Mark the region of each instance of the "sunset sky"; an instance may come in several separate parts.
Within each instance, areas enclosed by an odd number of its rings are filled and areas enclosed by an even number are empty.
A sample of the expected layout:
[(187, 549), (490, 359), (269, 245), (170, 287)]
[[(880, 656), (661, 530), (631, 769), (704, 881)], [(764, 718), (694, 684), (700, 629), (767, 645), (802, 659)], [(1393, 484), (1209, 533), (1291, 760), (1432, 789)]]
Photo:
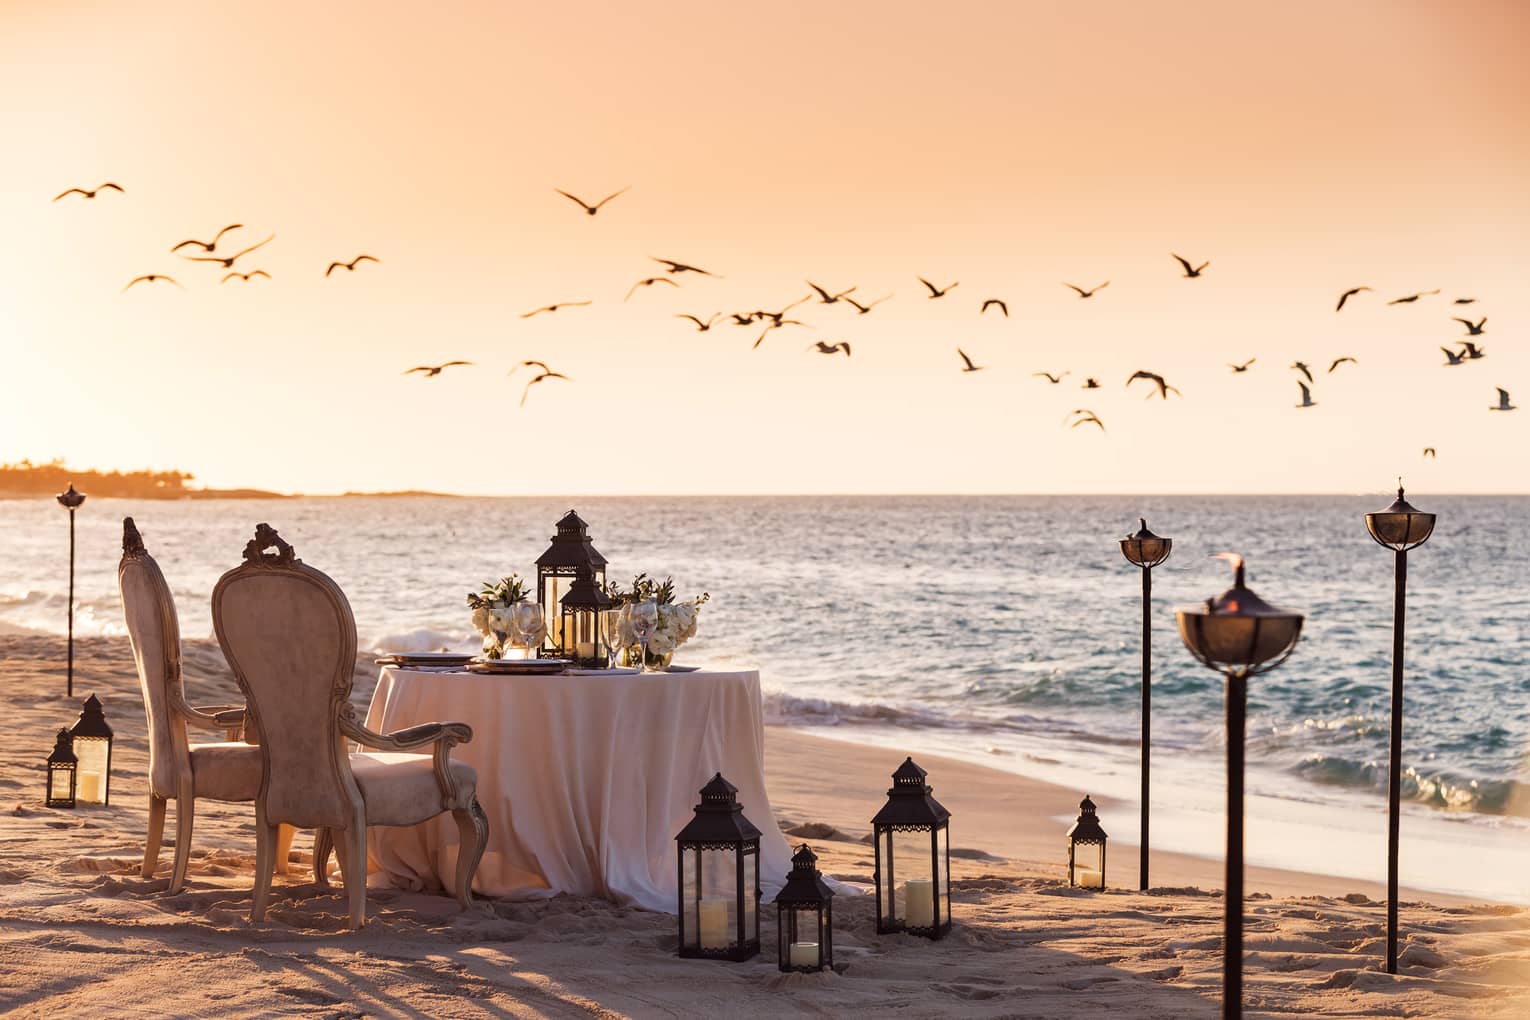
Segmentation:
[[(0, 1), (0, 350), (8, 384), (0, 404), (0, 461), (63, 457), (76, 467), (185, 469), (207, 484), (313, 492), (414, 488), (471, 493), (1142, 492), (1339, 492), (1383, 490), (1401, 472), (1418, 492), (1530, 492), (1530, 7), (1517, 3), (824, 3), (611, 5), (125, 4)], [(759, 329), (720, 324), (706, 334), (673, 316), (780, 307), (806, 294), (805, 279), (887, 301), (864, 317), (843, 305), (796, 308), (811, 328), (780, 329), (751, 351)], [(184, 262), (168, 248), (240, 221), (225, 245), (277, 238), (238, 264), (275, 278), (219, 285), (222, 267)], [(1453, 316), (1488, 317), (1484, 360), (1447, 370), (1440, 349), (1465, 333)], [(623, 296), (637, 279), (663, 272), (649, 255), (683, 260), (721, 274)], [(1165, 403), (1124, 382), (1136, 368), (1162, 372), (1184, 395)], [(519, 409), (526, 358), (542, 359), (574, 380), (541, 383)], [(1299, 411), (1293, 359), (1314, 366), (1318, 407)], [(592, 219), (552, 189), (594, 198), (631, 186)], [(110, 180), (127, 192), (50, 202), (62, 189)], [(451, 358), (476, 362), (429, 380), (402, 371)], [(325, 266), (364, 251), (383, 261), (324, 278)], [(1212, 263), (1202, 279), (1183, 279), (1169, 252)], [(1064, 426), (1073, 408), (1092, 408), (1109, 431)], [(817, 339), (852, 342), (851, 359), (805, 351)], [(145, 272), (173, 274), (186, 291), (163, 284), (122, 286)], [(520, 314), (553, 301), (595, 302), (526, 320)], [(961, 286), (931, 301), (916, 276)], [(1011, 318), (977, 312), (986, 297), (1007, 299)], [(1489, 414), (1502, 385), (1524, 409)], [(1083, 302), (1061, 283), (1111, 285)], [(1388, 299), (1437, 287), (1441, 294), (1394, 307)], [(1335, 315), (1339, 292), (1372, 286)], [(986, 370), (962, 374), (957, 346)], [(1031, 375), (1069, 370), (1058, 387)]]

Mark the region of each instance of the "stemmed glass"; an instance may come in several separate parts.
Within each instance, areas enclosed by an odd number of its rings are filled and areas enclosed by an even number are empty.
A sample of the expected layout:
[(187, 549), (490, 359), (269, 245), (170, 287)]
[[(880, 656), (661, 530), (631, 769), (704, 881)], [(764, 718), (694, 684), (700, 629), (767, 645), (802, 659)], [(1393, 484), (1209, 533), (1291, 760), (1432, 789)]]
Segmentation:
[(649, 672), (647, 650), (649, 639), (657, 628), (658, 618), (658, 606), (656, 600), (649, 599), (630, 605), (629, 625), (633, 633), (637, 638), (641, 648), (642, 662), (642, 672)]
[(609, 668), (616, 669), (620, 664), (620, 657), (623, 649), (621, 636), (623, 607), (617, 607), (601, 611), (601, 615), (607, 644), (609, 660)]
[(541, 606), (527, 601), (514, 605), (512, 619), (513, 630), (518, 633), (525, 648), (525, 659), (534, 659), (533, 649), (543, 635), (544, 623)]

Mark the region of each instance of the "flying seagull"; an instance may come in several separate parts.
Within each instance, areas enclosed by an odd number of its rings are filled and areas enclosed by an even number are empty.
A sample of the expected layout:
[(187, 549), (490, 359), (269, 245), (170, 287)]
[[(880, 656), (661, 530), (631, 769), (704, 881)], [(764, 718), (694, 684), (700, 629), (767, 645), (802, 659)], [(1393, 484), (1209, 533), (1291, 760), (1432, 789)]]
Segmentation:
[(1451, 320), (1463, 324), (1467, 329), (1467, 335), (1472, 336), (1479, 336), (1483, 334), (1487, 317), (1482, 317), (1479, 321), (1475, 323), (1463, 318), (1454, 318)]
[(54, 197), (51, 201), (56, 202), (70, 194), (79, 194), (88, 200), (96, 198), (97, 193), (105, 189), (112, 189), (120, 193), (125, 193), (125, 189), (113, 182), (105, 182), (92, 191), (77, 187), (70, 188)]
[(981, 366), (975, 365), (970, 357), (962, 350), (962, 349), (958, 348), (956, 350), (964, 365), (962, 372), (967, 373), (981, 371), (986, 366)]
[(888, 295), (875, 300), (863, 306), (854, 299), (847, 296), (842, 299), (856, 308), (858, 314), (863, 315), (867, 314), (877, 305), (889, 299), (893, 295)]
[(751, 325), (757, 318), (753, 312), (747, 313), (730, 313), (730, 317), (732, 318), (734, 325), (741, 326)]
[(1328, 372), (1330, 374), (1340, 365), (1344, 363), (1358, 363), (1356, 358), (1349, 356), (1342, 356), (1333, 360), (1330, 365)]
[(380, 262), (380, 259), (366, 254), (362, 254), (357, 256), (348, 262), (337, 261), (330, 263), (325, 273), (326, 279), (337, 268), (342, 268), (354, 272), (358, 264), (364, 261)]
[(680, 314), (675, 317), (689, 320), (696, 325), (698, 332), (705, 332), (710, 330), (715, 322), (721, 315), (721, 313), (716, 313), (708, 319), (704, 321), (693, 315), (687, 314)]
[(1303, 361), (1296, 361), (1289, 368), (1296, 370), (1304, 376), (1309, 383), (1315, 382), (1309, 367)]
[(168, 275), (151, 273), (136, 277), (129, 282), (123, 289), (124, 292), (139, 282), (146, 282), (151, 283), (162, 281), (171, 283), (184, 290), (185, 288), (177, 281)]
[(1457, 366), (1463, 364), (1467, 356), (1464, 351), (1459, 353), (1453, 351), (1447, 348), (1441, 347), (1440, 349), (1445, 353), (1447, 360), (1445, 367)]
[(1067, 417), (1081, 416), (1073, 420), (1070, 427), (1075, 428), (1085, 424), (1094, 424), (1098, 426), (1102, 432), (1106, 431), (1105, 427), (1102, 422), (1093, 411), (1085, 409), (1076, 409)]
[(1477, 360), (1485, 357), (1485, 351), (1469, 340), (1460, 341), (1463, 348), (1462, 354), (1468, 360)]
[(955, 282), (943, 288), (938, 287), (922, 277), (917, 277), (922, 284), (930, 290), (929, 298), (933, 300), (945, 296), (950, 290), (959, 285), (959, 281)]
[(1081, 299), (1086, 299), (1090, 298), (1101, 289), (1109, 285), (1109, 280), (1091, 289), (1086, 290), (1073, 284), (1064, 282), (1063, 285), (1075, 291)]
[(1171, 252), (1171, 256), (1179, 262), (1184, 269), (1184, 278), (1197, 278), (1201, 276), (1203, 270), (1209, 266), (1209, 260), (1203, 263), (1199, 266), (1194, 266), (1186, 259)]
[(624, 298), (624, 302), (628, 301), (633, 294), (640, 287), (650, 287), (659, 283), (663, 283), (677, 288), (681, 285), (667, 277), (650, 277), (640, 280), (631, 287)]
[(592, 206), (574, 195), (560, 189), (553, 189), (559, 194), (567, 198), (583, 208), (588, 215), (593, 217), (597, 214), (602, 206), (611, 200), (629, 190), (629, 186), (607, 196)]
[(1308, 408), (1316, 405), (1316, 402), (1311, 399), (1311, 392), (1307, 384), (1298, 380), (1298, 386), (1300, 387), (1302, 395), (1302, 403), (1296, 406), (1299, 408)]
[(990, 306), (997, 306), (1007, 319), (1009, 316), (1008, 307), (1006, 302), (1000, 299), (991, 298), (984, 301), (980, 309), (980, 314), (986, 313)]
[(1467, 305), (1475, 303), (1476, 299), (1473, 297), (1457, 297), (1453, 303), (1457, 305)]
[[(1153, 383), (1157, 388), (1158, 393), (1161, 399), (1167, 399), (1167, 395), (1170, 391), (1182, 397), (1181, 393), (1174, 387), (1168, 384), (1161, 375), (1143, 370), (1137, 370), (1127, 381), (1127, 386), (1137, 379), (1144, 379)], [(1148, 392), (1148, 399), (1152, 397), (1152, 391)]]
[(843, 351), (847, 358), (851, 356), (851, 344), (847, 341), (831, 343), (821, 340), (812, 345), (807, 349), (811, 350), (815, 349), (820, 353), (830, 355)]
[(567, 381), (573, 381), (568, 377), (561, 373), (548, 370), (544, 364), (541, 372), (529, 380), (524, 389), (519, 405), (523, 408), (529, 394), (531, 387), (548, 379), (557, 379)]
[(424, 365), (414, 367), (401, 374), (425, 373), (425, 378), (432, 378), (438, 376), (446, 368), (454, 366), (466, 366), (474, 364), (470, 361), (454, 360), (433, 366)]
[(1092, 377), (1086, 377), (1086, 382), (1080, 387), (1084, 389), (1098, 389), (1102, 387), (1098, 380)]
[(203, 248), (205, 252), (210, 253), (214, 251), (219, 240), (229, 231), (242, 228), (243, 224), (233, 224), (220, 229), (211, 241), (205, 242), (193, 239), (184, 240), (170, 249), (171, 253), (177, 253), (181, 248), (189, 245)]
[(811, 328), (807, 323), (797, 320), (782, 318), (772, 318), (770, 324), (766, 326), (764, 330), (753, 344), (751, 349), (757, 349), (761, 344), (770, 331), (781, 328), (787, 325), (793, 325)]
[(1362, 286), (1349, 289), (1342, 293), (1338, 300), (1335, 311), (1341, 311), (1347, 300), (1361, 292), (1369, 291), (1373, 289), (1366, 286)]
[(1041, 372), (1033, 373), (1033, 377), (1038, 377), (1045, 378), (1050, 384), (1057, 385), (1071, 372), (1065, 371), (1056, 375), (1046, 372)]
[(536, 368), (543, 372), (551, 371), (549, 367), (545, 362), (533, 359), (531, 360), (524, 360), (513, 367), (507, 374), (507, 378), (512, 377), (518, 372), (521, 367), (527, 367)]
[(249, 253), (262, 247), (274, 239), (274, 233), (265, 239), (238, 252), (231, 256), (226, 257), (210, 256), (182, 256), (190, 261), (196, 261), (215, 262), (220, 264), (226, 269), (232, 268), (237, 259)]
[(1488, 409), (1494, 411), (1511, 411), (1516, 409), (1515, 405), (1511, 405), (1509, 392), (1502, 387), (1496, 387), (1499, 398), (1499, 404)]
[(1251, 366), (1258, 358), (1251, 358), (1241, 364), (1233, 364), (1229, 363), (1229, 368), (1235, 373), (1244, 373), (1248, 371)]
[(1425, 447), (1421, 456), (1433, 459), (1437, 458), (1436, 448), (1432, 447)]
[(1389, 305), (1393, 305), (1417, 302), (1421, 297), (1431, 295), (1439, 294), (1440, 290), (1437, 288), (1430, 291), (1416, 293), (1398, 298), (1388, 302)]
[(270, 274), (260, 268), (246, 273), (232, 272), (225, 275), (220, 281), (220, 283), (225, 283), (232, 279), (237, 278), (247, 283), (252, 277), (259, 276), (267, 279), (271, 279)]
[(812, 295), (807, 295), (774, 312), (756, 309), (752, 314), (755, 320), (769, 319), (777, 326), (781, 325), (787, 312), (809, 300)]
[(541, 307), (527, 313), (521, 314), (521, 318), (529, 318), (544, 312), (552, 313), (566, 307), (572, 307), (587, 306), (593, 303), (589, 300), (584, 301), (556, 303)]
[(651, 260), (664, 264), (668, 273), (676, 275), (687, 272), (693, 272), (708, 276), (717, 276), (715, 274), (703, 269), (683, 263), (667, 259), (650, 256)]
[(818, 294), (821, 304), (833, 304), (847, 297), (850, 293), (854, 292), (857, 288), (853, 287), (839, 293), (831, 294), (824, 288), (811, 281), (806, 281), (807, 285)]

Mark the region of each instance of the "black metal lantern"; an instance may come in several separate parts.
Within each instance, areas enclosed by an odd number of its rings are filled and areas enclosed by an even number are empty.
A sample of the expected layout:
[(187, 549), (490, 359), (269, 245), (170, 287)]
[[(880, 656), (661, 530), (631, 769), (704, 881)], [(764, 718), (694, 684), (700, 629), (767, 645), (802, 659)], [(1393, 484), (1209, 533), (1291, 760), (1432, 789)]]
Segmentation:
[(928, 774), (909, 758), (895, 771), (887, 802), (872, 820), (875, 852), (874, 882), (877, 892), (877, 931), (881, 933), (904, 932), (938, 940), (951, 930), (950, 893), (949, 830), (950, 812), (932, 797), (932, 788), (924, 782)]
[(1080, 812), (1075, 822), (1066, 833), (1069, 841), (1068, 856), (1069, 885), (1075, 887), (1103, 890), (1105, 886), (1105, 872), (1107, 835), (1099, 823), (1094, 802), (1086, 795), (1080, 804)]
[(1244, 790), (1247, 678), (1273, 670), (1291, 655), (1300, 636), (1304, 620), (1302, 614), (1279, 610), (1269, 605), (1246, 586), (1243, 558), (1227, 552), (1219, 557), (1230, 560), (1236, 573), (1233, 586), (1215, 598), (1176, 611), (1178, 628), (1185, 645), (1198, 661), (1224, 674), (1227, 680), (1225, 703), (1227, 734), (1227, 817), (1224, 916), (1224, 960), (1223, 1017), (1229, 1019), (1241, 1017), (1243, 930)]
[(1139, 518), (1139, 531), (1119, 541), (1121, 551), (1128, 561), (1141, 568), (1142, 586), (1142, 649), (1140, 807), (1139, 862), (1139, 889), (1146, 891), (1149, 887), (1149, 852), (1151, 729), (1151, 628), (1152, 568), (1162, 563), (1170, 556), (1173, 540), (1155, 535), (1148, 528), (1144, 518)]
[(676, 837), (678, 852), (678, 897), (679, 957), (742, 961), (757, 955), (760, 949), (759, 886), (760, 831), (744, 816), (736, 796), (738, 790), (718, 773), (700, 790), (701, 798), (693, 817)]
[(54, 749), (47, 759), (47, 789), (45, 805), (51, 808), (73, 808), (76, 804), (77, 759), (72, 749), (69, 729), (60, 729)]
[(562, 643), (557, 650), (559, 657), (572, 660), (577, 666), (585, 668), (598, 668), (608, 665), (607, 647), (603, 639), (601, 613), (612, 607), (612, 600), (602, 589), (596, 586), (593, 573), (588, 567), (580, 567), (574, 581), (561, 601), (562, 608), (560, 632)]
[(1368, 532), (1376, 542), (1394, 552), (1394, 614), (1391, 701), (1390, 761), (1388, 789), (1388, 860), (1387, 933), (1385, 966), (1388, 973), (1397, 973), (1400, 804), (1404, 677), (1404, 641), (1406, 602), (1407, 552), (1427, 542), (1434, 528), (1436, 515), (1419, 511), (1406, 501), (1400, 478), (1396, 500), (1385, 509), (1364, 515)]
[(66, 491), (56, 496), (57, 502), (69, 511), (70, 543), (67, 626), (68, 630), (67, 649), (66, 696), (72, 698), (73, 694), (73, 623), (75, 603), (74, 592), (75, 562), (75, 517), (77, 509), (84, 503), (86, 496), (76, 490), (71, 482)]
[(782, 889), (775, 899), (778, 910), (778, 967), (781, 972), (815, 972), (833, 968), (832, 934), (832, 899), (834, 894), (817, 869), (817, 858), (808, 845), (802, 844), (793, 855), (791, 870)]
[(92, 693), (84, 703), (80, 715), (69, 731), (77, 764), (76, 800), (81, 803), (109, 804), (109, 786), (113, 731), (106, 721), (100, 701)]
[(595, 549), (587, 533), (587, 525), (572, 508), (559, 521), (549, 547), (537, 560), (537, 600), (543, 611), (547, 632), (544, 647), (561, 649), (565, 647), (562, 631), (562, 599), (578, 576), (581, 567), (590, 570), (596, 588), (605, 592), (607, 559)]

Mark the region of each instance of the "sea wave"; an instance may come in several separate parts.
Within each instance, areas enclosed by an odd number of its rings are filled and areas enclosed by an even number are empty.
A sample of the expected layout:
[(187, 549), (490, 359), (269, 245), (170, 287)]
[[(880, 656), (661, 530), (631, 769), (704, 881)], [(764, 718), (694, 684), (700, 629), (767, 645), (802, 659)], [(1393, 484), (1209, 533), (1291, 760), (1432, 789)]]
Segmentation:
[[(1401, 777), (1400, 792), (1403, 799), (1447, 810), (1530, 818), (1530, 785), (1511, 779), (1472, 777), (1448, 770), (1422, 771), (1415, 767), (1407, 767)], [(1358, 760), (1336, 755), (1312, 755), (1295, 764), (1289, 771), (1306, 781), (1327, 786), (1384, 790), (1388, 781), (1388, 768), (1385, 763), (1373, 760)]]

